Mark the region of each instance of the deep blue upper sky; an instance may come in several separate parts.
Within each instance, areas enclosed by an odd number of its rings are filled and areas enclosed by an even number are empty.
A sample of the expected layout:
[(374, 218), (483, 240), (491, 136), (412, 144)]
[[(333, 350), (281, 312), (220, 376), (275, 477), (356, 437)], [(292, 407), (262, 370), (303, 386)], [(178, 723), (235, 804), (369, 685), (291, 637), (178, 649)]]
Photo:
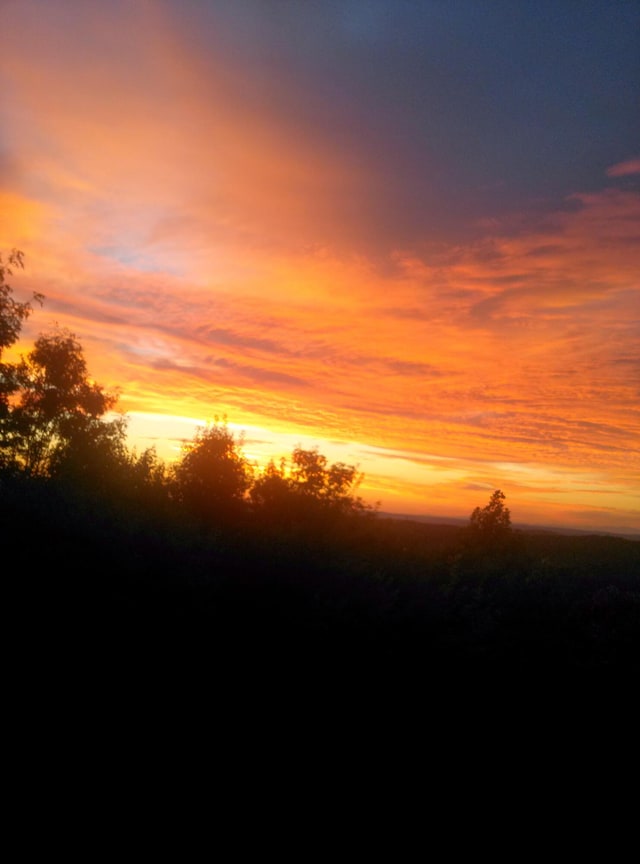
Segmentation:
[(326, 140), (328, 136), (389, 180), (382, 187), (374, 231), (381, 242), (414, 241), (437, 204), (443, 230), (511, 210), (557, 207), (568, 194), (602, 188), (606, 167), (633, 157), (640, 148), (640, 3), (575, 0), (422, 0), (321, 0), (317, 2), (272, 2), (242, 0), (232, 3), (208, 2), (204, 29), (202, 3), (185, 4), (184, 14), (215, 53), (225, 52), (235, 67), (240, 62), (261, 70), (265, 90), (255, 89), (247, 98), (270, 101), (279, 112), (281, 99), (297, 123)]

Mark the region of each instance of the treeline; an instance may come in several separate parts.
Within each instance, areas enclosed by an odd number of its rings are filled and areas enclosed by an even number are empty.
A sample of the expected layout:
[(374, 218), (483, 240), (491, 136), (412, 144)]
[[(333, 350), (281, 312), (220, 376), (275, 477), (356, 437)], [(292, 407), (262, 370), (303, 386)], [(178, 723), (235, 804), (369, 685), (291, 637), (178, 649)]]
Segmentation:
[[(117, 403), (117, 395), (106, 391), (90, 377), (83, 351), (75, 335), (61, 328), (39, 336), (33, 348), (16, 363), (2, 362), (3, 351), (18, 340), (23, 321), (33, 312), (32, 303), (15, 301), (7, 278), (24, 265), (22, 254), (14, 249), (5, 264), (0, 257), (0, 470), (4, 478), (38, 479), (66, 483), (89, 494), (150, 507), (180, 509), (205, 525), (234, 523), (248, 512), (262, 511), (267, 521), (294, 522), (316, 519), (324, 521), (367, 512), (370, 508), (355, 494), (362, 477), (353, 465), (331, 463), (317, 450), (295, 449), (289, 460), (273, 461), (262, 472), (242, 454), (242, 439), (236, 439), (225, 423), (218, 420), (195, 433), (193, 440), (185, 443), (182, 454), (175, 464), (166, 465), (151, 447), (140, 453), (127, 447), (126, 418), (104, 419)], [(42, 304), (43, 295), (35, 295), (34, 300)]]
[(318, 450), (295, 449), (289, 458), (260, 471), (243, 455), (242, 442), (220, 420), (198, 431), (175, 464), (167, 467), (151, 448), (140, 453), (127, 447), (125, 419), (104, 419), (117, 400), (90, 379), (81, 347), (74, 335), (61, 330), (38, 337), (32, 350), (15, 363), (2, 362), (2, 350), (15, 343), (32, 305), (15, 301), (6, 278), (23, 263), (19, 252), (0, 263), (0, 499), (5, 587), (39, 664), (62, 651), (69, 663), (87, 664), (88, 671), (117, 662), (144, 675), (204, 666), (220, 675), (327, 672), (340, 676), (415, 674), (422, 680), (439, 675), (542, 672), (546, 675), (637, 669), (640, 640), (640, 543), (617, 538), (517, 532), (513, 529), (503, 493), (496, 490), (485, 507), (476, 507), (465, 529), (382, 518), (356, 494), (362, 478), (355, 466), (329, 462)]

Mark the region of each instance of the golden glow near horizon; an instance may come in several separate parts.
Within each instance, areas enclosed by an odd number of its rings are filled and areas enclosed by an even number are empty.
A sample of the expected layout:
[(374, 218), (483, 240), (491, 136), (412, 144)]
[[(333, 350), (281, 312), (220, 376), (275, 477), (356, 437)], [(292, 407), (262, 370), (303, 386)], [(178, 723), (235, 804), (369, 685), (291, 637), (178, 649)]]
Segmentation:
[[(226, 415), (232, 429), (245, 432), (245, 453), (258, 463), (290, 454), (294, 446), (317, 446), (333, 461), (353, 462), (366, 474), (361, 495), (388, 511), (466, 516), (500, 487), (516, 521), (613, 530), (640, 527), (639, 392), (640, 157), (632, 152), (602, 167), (599, 185), (573, 188), (556, 207), (514, 205), (476, 215), (460, 232), (444, 225), (439, 183), (454, 170), (427, 150), (419, 166), (425, 201), (400, 196), (405, 168), (379, 129), (355, 145), (348, 133), (347, 83), (307, 117), (297, 81), (254, 45), (235, 59), (214, 32), (204, 9), (167, 2), (112, 4), (25, 1), (2, 12), (11, 30), (23, 34), (4, 46), (1, 63), (3, 150), (0, 154), (0, 249), (22, 248), (27, 268), (10, 280), (20, 300), (36, 289), (47, 298), (25, 327), (23, 344), (55, 322), (77, 333), (96, 381), (121, 391), (119, 407), (128, 414), (131, 441), (139, 447), (154, 445), (164, 459), (174, 458), (199, 423)], [(359, 40), (380, 38), (373, 18), (344, 24)], [(351, 77), (355, 100), (367, 81)], [(230, 14), (219, 27), (244, 24)]]

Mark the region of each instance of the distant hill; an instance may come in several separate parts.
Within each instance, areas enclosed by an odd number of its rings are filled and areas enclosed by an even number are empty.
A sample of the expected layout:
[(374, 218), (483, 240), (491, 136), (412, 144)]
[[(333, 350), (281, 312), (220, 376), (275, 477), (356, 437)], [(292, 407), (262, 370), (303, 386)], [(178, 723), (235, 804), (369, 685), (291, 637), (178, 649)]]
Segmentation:
[[(596, 529), (589, 530), (558, 526), (552, 526), (513, 522), (514, 529), (530, 533), (552, 533), (570, 536), (589, 536), (593, 535), (619, 537), (633, 541), (640, 542), (640, 531), (636, 532), (628, 529), (621, 529), (617, 531), (608, 531)], [(455, 527), (464, 527), (470, 523), (468, 519), (425, 514), (420, 515), (414, 514), (404, 514), (385, 512), (378, 512), (379, 517), (383, 518), (441, 525), (449, 525)]]

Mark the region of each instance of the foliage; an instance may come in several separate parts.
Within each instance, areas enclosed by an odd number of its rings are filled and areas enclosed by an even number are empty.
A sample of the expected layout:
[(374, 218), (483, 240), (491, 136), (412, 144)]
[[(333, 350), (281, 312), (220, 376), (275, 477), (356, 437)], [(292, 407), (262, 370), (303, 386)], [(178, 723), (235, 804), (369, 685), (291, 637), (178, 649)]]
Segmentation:
[[(16, 342), (24, 320), (32, 313), (32, 305), (28, 302), (18, 302), (13, 299), (11, 286), (6, 282), (6, 277), (13, 275), (14, 268), (24, 269), (24, 256), (21, 251), (14, 249), (9, 254), (5, 264), (0, 254), (0, 360), (3, 350)], [(34, 291), (33, 298), (38, 303), (42, 304), (44, 296)]]
[[(0, 424), (6, 418), (9, 411), (9, 401), (11, 396), (17, 388), (17, 384), (14, 365), (2, 362), (2, 356), (4, 349), (9, 347), (16, 342), (24, 320), (28, 318), (32, 311), (32, 305), (28, 302), (17, 302), (12, 296), (12, 289), (6, 280), (14, 273), (15, 268), (24, 269), (24, 258), (23, 253), (15, 249), (8, 254), (6, 264), (0, 254)], [(34, 293), (33, 299), (41, 304), (44, 298), (42, 294)], [(0, 465), (2, 459), (0, 449)]]
[(141, 495), (149, 493), (154, 490), (161, 490), (166, 486), (167, 472), (165, 464), (158, 456), (154, 447), (150, 447), (138, 453), (135, 449), (127, 453), (127, 488), (135, 494)]
[[(75, 655), (88, 658), (87, 642), (108, 653), (110, 668), (115, 650), (123, 651), (123, 670), (133, 667), (164, 679), (170, 668), (182, 675), (196, 664), (200, 683), (214, 670), (216, 687), (223, 667), (245, 684), (253, 672), (271, 686), (275, 675), (290, 672), (294, 693), (302, 680), (318, 681), (313, 673), (343, 674), (350, 687), (370, 671), (376, 683), (405, 673), (412, 689), (423, 681), (430, 688), (440, 673), (460, 683), (464, 676), (496, 672), (502, 682), (558, 679), (564, 683), (577, 673), (621, 671), (628, 680), (635, 680), (640, 646), (640, 543), (617, 538), (525, 533), (517, 556), (498, 559), (492, 579), (452, 578), (448, 562), (464, 544), (464, 534), (454, 526), (385, 519), (365, 519), (350, 523), (359, 530), (333, 533), (326, 544), (309, 542), (313, 526), (324, 537), (324, 521), (309, 522), (309, 532), (266, 534), (247, 519), (240, 530), (202, 530), (202, 523), (182, 519), (180, 507), (159, 518), (153, 507), (86, 507), (84, 496), (76, 496), (50, 482), (25, 476), (9, 479), (0, 496), (0, 523), (20, 555), (20, 572), (30, 574), (25, 607), (31, 614), (44, 590), (49, 601), (34, 632), (48, 651), (59, 642), (60, 632), (75, 634)], [(51, 560), (65, 561), (52, 576)]]
[(363, 478), (356, 467), (341, 462), (329, 464), (328, 459), (315, 448), (307, 450), (297, 446), (292, 453), (290, 464), (283, 458), (278, 466), (272, 460), (261, 476), (257, 477), (251, 489), (251, 499), (256, 509), (265, 512), (282, 523), (300, 522), (310, 518), (314, 519), (359, 514), (371, 509), (355, 493)]
[(522, 559), (520, 547), (521, 539), (518, 533), (512, 530), (510, 512), (504, 504), (505, 496), (501, 490), (495, 490), (491, 496), (488, 504), (484, 508), (477, 507), (472, 511), (468, 526), (461, 532), (461, 541), (458, 551), (451, 559), (451, 576), (456, 580), (460, 579), (468, 584), (483, 584), (506, 573), (515, 574), (519, 569), (519, 563)]
[(97, 417), (83, 416), (74, 419), (67, 438), (60, 437), (52, 448), (48, 461), (47, 471), (49, 475), (87, 484), (89, 482), (96, 493), (115, 487), (120, 474), (128, 473), (129, 459), (126, 443), (126, 418), (121, 415), (109, 421)]
[(7, 459), (30, 473), (48, 475), (72, 459), (78, 460), (87, 457), (104, 459), (112, 448), (122, 451), (125, 427), (121, 418), (108, 423), (100, 418), (116, 404), (117, 396), (108, 393), (89, 378), (82, 348), (73, 334), (62, 329), (36, 339), (34, 348), (13, 369), (14, 394), (8, 414), (4, 420), (0, 444)]
[(250, 490), (250, 499), (255, 509), (264, 512), (268, 511), (278, 519), (285, 518), (291, 515), (293, 503), (291, 493), (291, 485), (287, 474), (286, 461), (283, 457), (277, 466), (274, 460), (270, 460), (263, 472), (256, 476)]
[[(121, 418), (109, 423), (102, 420), (102, 416), (115, 405), (116, 398), (90, 380), (82, 348), (74, 335), (66, 331), (57, 330), (50, 334), (40, 336), (31, 351), (17, 363), (0, 363), (0, 467), (22, 470), (34, 475), (49, 475), (73, 464), (75, 474), (90, 464), (104, 472), (113, 456), (123, 457), (124, 451), (125, 424)], [(17, 268), (23, 268), (23, 253), (13, 249), (4, 265), (0, 257), (0, 353), (16, 341), (24, 321), (32, 312), (31, 303), (15, 301), (5, 278)], [(34, 293), (34, 300), (42, 304), (43, 295)]]
[(501, 490), (496, 490), (491, 496), (489, 503), (483, 508), (476, 507), (471, 515), (469, 527), (472, 534), (488, 542), (502, 539), (511, 532), (511, 525), (510, 510), (504, 505), (505, 495)]
[(184, 445), (182, 457), (172, 469), (172, 487), (174, 498), (203, 520), (227, 520), (240, 512), (252, 479), (252, 467), (241, 451), (242, 439), (237, 441), (225, 422), (216, 421), (197, 431), (192, 441)]

